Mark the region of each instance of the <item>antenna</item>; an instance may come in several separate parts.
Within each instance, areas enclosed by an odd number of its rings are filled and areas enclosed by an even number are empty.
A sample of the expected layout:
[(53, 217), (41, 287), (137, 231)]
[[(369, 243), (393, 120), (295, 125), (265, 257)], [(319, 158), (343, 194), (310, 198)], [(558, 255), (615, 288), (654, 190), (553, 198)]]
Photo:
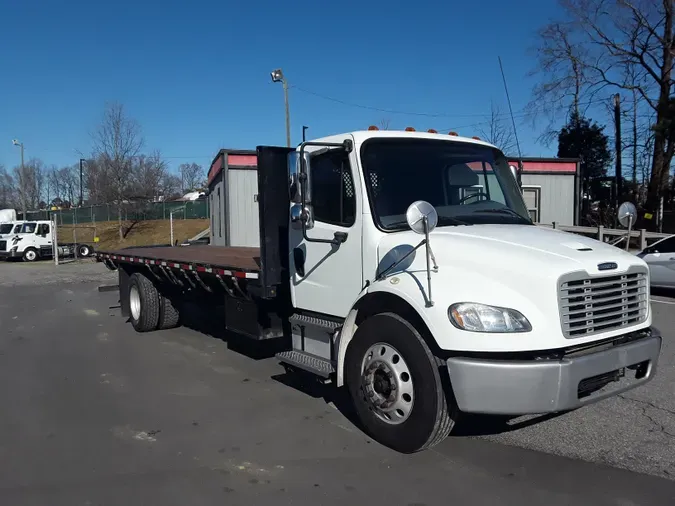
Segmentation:
[(518, 152), (518, 184), (521, 185), (521, 175), (523, 168), (522, 159), (522, 155), (519, 143), (515, 121), (513, 113), (509, 94), (504, 72), (502, 63), (500, 55), (498, 57), (499, 64), (504, 86), (512, 122), (514, 133), (516, 143)]

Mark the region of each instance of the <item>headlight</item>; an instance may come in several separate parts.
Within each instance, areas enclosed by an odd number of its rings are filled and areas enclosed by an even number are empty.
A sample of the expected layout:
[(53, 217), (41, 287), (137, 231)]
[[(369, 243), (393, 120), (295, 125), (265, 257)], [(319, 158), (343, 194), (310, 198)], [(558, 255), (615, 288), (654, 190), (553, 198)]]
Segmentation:
[(465, 302), (451, 305), (448, 310), (448, 317), (454, 326), (462, 330), (478, 332), (511, 333), (509, 332), (528, 332), (532, 330), (531, 324), (521, 313), (513, 309), (492, 306), (476, 303)]

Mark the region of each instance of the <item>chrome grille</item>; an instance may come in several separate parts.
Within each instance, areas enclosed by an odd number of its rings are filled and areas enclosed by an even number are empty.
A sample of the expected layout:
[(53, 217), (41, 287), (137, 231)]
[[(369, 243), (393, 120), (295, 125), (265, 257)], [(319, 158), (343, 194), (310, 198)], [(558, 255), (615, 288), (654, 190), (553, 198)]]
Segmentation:
[(560, 315), (563, 333), (567, 339), (591, 335), (637, 324), (646, 319), (648, 310), (648, 279), (647, 272), (641, 269), (635, 268), (625, 273), (609, 276), (588, 277), (585, 273), (576, 273), (566, 276), (560, 280), (559, 299)]

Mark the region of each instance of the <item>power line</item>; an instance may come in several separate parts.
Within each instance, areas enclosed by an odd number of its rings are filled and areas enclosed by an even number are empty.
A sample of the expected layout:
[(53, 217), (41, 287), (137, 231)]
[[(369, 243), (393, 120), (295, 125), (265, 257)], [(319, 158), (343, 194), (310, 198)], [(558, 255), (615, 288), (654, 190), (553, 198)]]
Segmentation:
[[(396, 114), (414, 116), (438, 118), (444, 117), (449, 118), (459, 118), (463, 117), (470, 118), (487, 118), (494, 117), (509, 116), (509, 113), (500, 113), (496, 114), (486, 113), (464, 114), (431, 113), (412, 111), (407, 111), (371, 106), (345, 100), (323, 94), (295, 85), (291, 85), (290, 88), (295, 89), (304, 93), (315, 96), (319, 98), (346, 106), (391, 114)], [(543, 102), (541, 107), (531, 108), (524, 108), (516, 112), (516, 116), (520, 113), (525, 116), (538, 112), (543, 111), (546, 105), (551, 105), (560, 102), (559, 100), (553, 100), (549, 102)], [(600, 98), (579, 103), (580, 106), (587, 105), (591, 105), (595, 103), (605, 102), (608, 99)], [(479, 124), (484, 124), (484, 121)]]

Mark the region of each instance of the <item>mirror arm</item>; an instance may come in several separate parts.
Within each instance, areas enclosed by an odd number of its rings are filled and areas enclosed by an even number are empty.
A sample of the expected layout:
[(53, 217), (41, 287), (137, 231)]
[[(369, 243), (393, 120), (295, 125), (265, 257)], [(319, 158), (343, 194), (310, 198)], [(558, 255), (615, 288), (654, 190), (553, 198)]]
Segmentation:
[(416, 246), (400, 259), (394, 262), (388, 267), (380, 273), (375, 276), (375, 281), (379, 281), (385, 277), (387, 273), (391, 271), (395, 267), (400, 264), (405, 260), (418, 249), (422, 246), (428, 242), (425, 238)]

